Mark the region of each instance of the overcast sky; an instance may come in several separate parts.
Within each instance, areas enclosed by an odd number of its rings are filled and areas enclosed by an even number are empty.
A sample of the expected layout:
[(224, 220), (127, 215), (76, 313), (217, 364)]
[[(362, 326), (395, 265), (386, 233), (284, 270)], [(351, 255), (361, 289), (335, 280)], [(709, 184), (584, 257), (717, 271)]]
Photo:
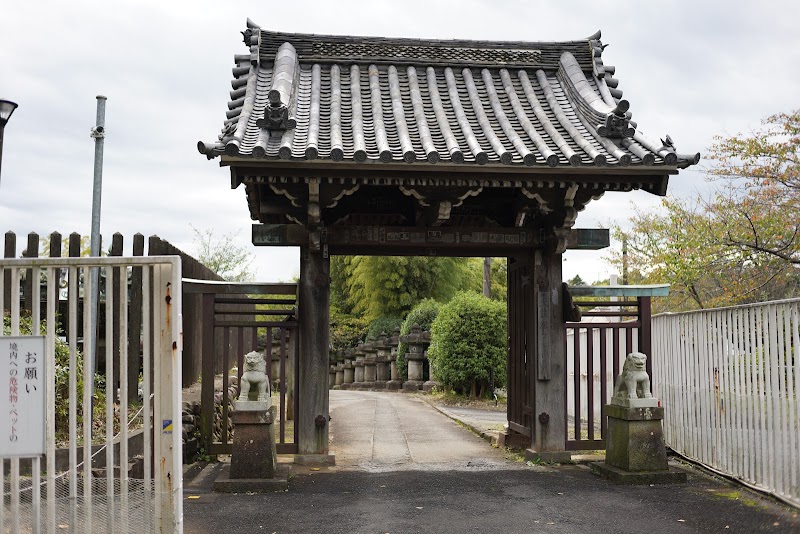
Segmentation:
[[(613, 65), (638, 127), (655, 139), (669, 132), (680, 152), (705, 152), (715, 135), (750, 131), (767, 115), (800, 107), (800, 4), (792, 1), (593, 1), (460, 0), (232, 2), (206, 1), (51, 1), (7, 2), (0, 16), (0, 97), (20, 104), (6, 128), (0, 191), (0, 232), (17, 231), (20, 250), (29, 231), (90, 234), (94, 142), (88, 135), (95, 122), (96, 94), (108, 96), (101, 229), (107, 240), (114, 231), (126, 235), (126, 253), (133, 233), (156, 234), (191, 253), (194, 248), (192, 228), (213, 229), (218, 235), (233, 234), (242, 245), (249, 246), (250, 221), (243, 188), (231, 191), (229, 173), (197, 152), (197, 140), (214, 141), (224, 120), (234, 54), (246, 53), (240, 34), (248, 16), (264, 28), (277, 31), (403, 37), (546, 41), (580, 39), (602, 29), (605, 65)], [(576, 226), (590, 228), (625, 223), (632, 202), (644, 207), (659, 205), (658, 197), (638, 192), (629, 194), (609, 193), (580, 214)], [(254, 248), (259, 281), (287, 281), (300, 270), (297, 249)], [(601, 253), (571, 252), (564, 263), (565, 279), (580, 274), (587, 282), (609, 276)], [(670, 180), (670, 193), (682, 196), (709, 189), (701, 170), (685, 171)]]

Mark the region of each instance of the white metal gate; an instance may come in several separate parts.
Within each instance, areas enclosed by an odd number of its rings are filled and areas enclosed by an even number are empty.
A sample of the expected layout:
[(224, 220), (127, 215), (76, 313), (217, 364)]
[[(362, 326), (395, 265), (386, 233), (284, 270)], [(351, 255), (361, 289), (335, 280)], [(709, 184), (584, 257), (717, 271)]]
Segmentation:
[[(3, 483), (0, 504), (0, 534), (23, 532), (182, 532), (181, 401), (181, 264), (178, 256), (156, 257), (56, 258), (0, 259), (0, 310), (4, 310), (0, 341), (10, 344), (16, 336), (44, 336), (46, 414), (44, 420), (45, 456), (29, 458), (14, 457), (0, 460), (0, 479)], [(115, 270), (119, 281), (118, 303), (114, 301), (114, 291), (105, 291), (105, 301), (100, 304), (107, 318), (119, 313), (120, 326), (115, 343), (112, 320), (105, 320), (105, 362), (113, 362), (115, 344), (119, 349), (119, 392), (103, 385), (114, 384), (114, 365), (106, 365), (105, 380), (96, 383), (94, 399), (92, 389), (81, 384), (95, 384), (88, 355), (93, 353), (95, 336), (79, 336), (80, 325), (86, 333), (94, 322), (91, 305), (80, 306), (81, 298), (93, 294), (91, 270), (97, 269), (110, 288)], [(128, 406), (128, 273), (135, 268), (142, 268), (143, 322), (142, 335), (141, 401)], [(20, 310), (20, 279), (24, 277), (32, 287), (28, 302), (29, 313)], [(9, 376), (0, 377), (0, 409), (8, 410)], [(10, 279), (10, 302), (4, 302), (4, 285)], [(61, 313), (57, 313), (60, 300), (66, 300)], [(9, 439), (7, 429), (0, 429), (0, 435)]]

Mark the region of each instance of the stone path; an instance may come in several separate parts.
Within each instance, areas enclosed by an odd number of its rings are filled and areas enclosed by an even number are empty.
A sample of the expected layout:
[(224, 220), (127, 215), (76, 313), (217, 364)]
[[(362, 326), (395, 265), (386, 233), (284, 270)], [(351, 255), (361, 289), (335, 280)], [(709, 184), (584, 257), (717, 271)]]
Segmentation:
[(463, 470), (513, 468), (517, 463), (506, 459), (502, 451), (491, 447), (484, 440), (465, 429), (415, 396), (397, 393), (333, 390), (330, 397), (331, 431), (331, 450), (336, 456), (336, 464), (338, 469), (377, 472), (404, 470)]

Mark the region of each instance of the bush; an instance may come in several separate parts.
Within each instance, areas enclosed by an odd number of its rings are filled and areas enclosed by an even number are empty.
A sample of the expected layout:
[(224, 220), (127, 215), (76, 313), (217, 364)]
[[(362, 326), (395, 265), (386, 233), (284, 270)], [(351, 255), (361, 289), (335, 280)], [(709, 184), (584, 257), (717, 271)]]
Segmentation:
[(490, 382), (491, 370), (494, 370), (494, 380), (497, 387), (506, 383), (507, 361), (507, 312), (505, 303), (488, 299), (477, 293), (466, 292), (457, 294), (450, 302), (442, 307), (431, 328), (431, 344), (428, 354), (436, 379), (444, 385), (453, 389), (462, 394), (469, 394), (473, 397), (486, 394)]
[[(413, 325), (416, 324), (420, 326), (422, 330), (429, 330), (442, 305), (433, 299), (424, 299), (417, 304), (407, 315), (400, 328), (400, 334), (405, 335), (409, 334)], [(396, 362), (398, 371), (398, 375), (402, 381), (407, 380), (407, 363), (405, 357), (407, 350), (407, 343), (401, 342), (398, 346), (397, 358)]]
[(331, 347), (335, 350), (345, 350), (354, 346), (366, 337), (368, 325), (363, 318), (341, 312), (337, 307), (331, 306), (330, 315), (330, 329), (329, 340)]
[(389, 315), (383, 315), (371, 322), (367, 330), (366, 339), (368, 341), (372, 341), (378, 339), (383, 332), (389, 335), (401, 324), (402, 318), (397, 316)]

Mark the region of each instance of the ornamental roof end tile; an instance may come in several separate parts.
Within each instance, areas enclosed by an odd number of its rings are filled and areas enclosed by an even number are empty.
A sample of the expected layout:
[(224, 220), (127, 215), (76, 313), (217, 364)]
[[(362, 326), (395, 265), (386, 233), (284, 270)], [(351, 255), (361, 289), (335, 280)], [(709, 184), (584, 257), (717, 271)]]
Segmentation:
[(292, 34), (264, 30), (248, 19), (243, 38), (248, 53), (234, 56), (232, 89), (223, 127), (216, 142), (198, 142), (198, 150), (210, 159), (220, 156), (266, 161), (329, 160), (330, 164), (409, 163), (541, 168), (569, 166), (585, 168), (630, 166), (684, 168), (698, 163), (701, 155), (678, 153), (670, 137), (655, 142), (640, 131), (614, 75), (616, 69), (603, 63), (604, 44), (599, 31), (586, 39), (558, 42), (472, 41)]

